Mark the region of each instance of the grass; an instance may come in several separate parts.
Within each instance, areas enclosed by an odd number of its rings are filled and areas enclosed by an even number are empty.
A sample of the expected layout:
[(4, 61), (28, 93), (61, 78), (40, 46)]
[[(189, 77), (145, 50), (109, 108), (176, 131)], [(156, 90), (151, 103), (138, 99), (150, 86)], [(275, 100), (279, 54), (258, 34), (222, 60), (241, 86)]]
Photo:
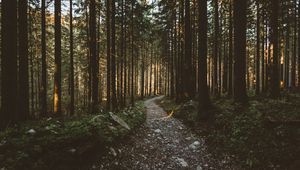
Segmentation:
[(129, 126), (130, 130), (122, 126), (114, 120), (112, 118), (109, 113), (100, 113), (97, 115), (89, 115), (68, 119), (54, 119), (50, 118), (36, 121), (27, 122), (12, 128), (8, 128), (0, 133), (0, 169), (74, 169), (87, 164), (92, 159), (105, 153), (107, 147), (116, 143), (127, 135), (134, 129), (145, 121), (146, 117), (143, 102), (138, 102), (135, 108), (129, 108), (115, 114), (126, 122)]
[(214, 121), (209, 123), (199, 122), (196, 120), (197, 110), (197, 102), (188, 102), (191, 104), (182, 104), (178, 106), (171, 100), (166, 98), (159, 102), (161, 106), (165, 108), (166, 111), (175, 110), (175, 116), (182, 120), (197, 133), (205, 138), (211, 151), (221, 158), (227, 155), (232, 155), (232, 163), (237, 164), (244, 169), (300, 169), (300, 124), (297, 123), (300, 118), (300, 98), (299, 94), (287, 94), (280, 100), (274, 100), (262, 98), (250, 98), (248, 107), (235, 104), (232, 100), (224, 98), (213, 101), (215, 108), (212, 112), (215, 116)]

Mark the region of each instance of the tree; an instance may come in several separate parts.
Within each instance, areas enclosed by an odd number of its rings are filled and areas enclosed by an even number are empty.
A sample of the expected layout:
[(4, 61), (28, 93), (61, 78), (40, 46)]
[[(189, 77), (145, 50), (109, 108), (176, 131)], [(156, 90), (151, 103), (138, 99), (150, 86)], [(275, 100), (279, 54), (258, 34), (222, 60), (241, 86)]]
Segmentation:
[(117, 105), (116, 87), (116, 34), (115, 17), (116, 13), (115, 0), (112, 0), (112, 4), (111, 19), (111, 45), (112, 43), (111, 52), (111, 78), (112, 96), (112, 108), (115, 109), (116, 109)]
[(55, 63), (54, 82), (54, 102), (53, 100), (54, 106), (54, 114), (58, 116), (62, 115), (61, 110), (61, 2), (60, 0), (56, 0), (54, 1), (55, 9)]
[(91, 80), (90, 80), (92, 84), (92, 108), (91, 112), (94, 113), (97, 111), (98, 101), (98, 69), (97, 64), (98, 61), (97, 56), (97, 49), (96, 44), (97, 46), (96, 37), (97, 39), (96, 28), (96, 12), (95, 5), (96, 7), (95, 0), (91, 0), (89, 4), (90, 13), (89, 26), (90, 32), (89, 30), (90, 36), (89, 38), (90, 42), (90, 61), (91, 67), (90, 65), (91, 71)]
[(233, 37), (233, 27), (232, 10), (232, 0), (229, 0), (229, 31), (229, 56), (228, 61), (229, 59), (228, 65), (229, 63), (228, 70), (229, 74), (228, 79), (229, 83), (228, 81), (228, 95), (231, 96), (233, 92), (233, 39), (232, 41)]
[(18, 111), (20, 115), (20, 119), (23, 120), (28, 119), (29, 115), (29, 80), (28, 59), (28, 21), (27, 16), (28, 4), (27, 0), (20, 0), (19, 3), (18, 9), (19, 19), (19, 107), (18, 105), (19, 110)]
[(41, 13), (42, 18), (41, 19), (41, 32), (42, 30), (41, 37), (41, 42), (42, 60), (42, 72), (41, 93), (41, 114), (43, 115), (47, 114), (47, 70), (46, 51), (46, 3), (45, 1), (47, 0), (42, 0), (42, 4), (41, 8), (42, 12)]
[[(299, 67), (300, 61), (300, 51), (298, 51), (298, 84), (298, 89), (300, 89), (300, 65)], [(298, 50), (300, 49), (300, 21), (298, 18)], [(298, 17), (300, 17), (300, 2), (298, 5)]]
[(260, 9), (259, 0), (256, 0), (257, 15), (255, 16), (257, 17), (256, 26), (257, 30), (255, 31), (257, 32), (256, 39), (257, 43), (256, 41), (256, 94), (257, 96), (260, 92)]
[(279, 64), (278, 45), (278, 18), (279, 2), (278, 0), (274, 0), (272, 1), (271, 2), (271, 19), (270, 23), (271, 29), (270, 39), (271, 47), (273, 47), (272, 56), (273, 60), (272, 65), (271, 86), (270, 90), (270, 94), (272, 98), (279, 98), (280, 96), (280, 91), (279, 72)]
[(1, 94), (1, 104), (0, 123), (0, 127), (4, 127), (12, 123), (16, 122), (18, 118), (17, 111), (17, 0), (2, 0), (1, 5), (1, 17), (2, 21), (1, 26), (2, 41), (1, 46), (1, 71), (2, 75), (1, 86), (2, 89)]
[(199, 90), (199, 112), (202, 113), (207, 110), (210, 105), (209, 92), (208, 93), (207, 80), (207, 33), (208, 29), (207, 8), (207, 0), (203, 1), (204, 0), (198, 0), (199, 18), (199, 33), (198, 38), (199, 46), (198, 61), (199, 87), (198, 92)]
[(213, 58), (213, 93), (215, 96), (219, 96), (219, 90), (218, 85), (219, 87), (218, 80), (218, 64), (219, 46), (218, 42), (219, 36), (219, 7), (218, 2), (220, 0), (213, 0), (215, 12), (214, 10), (214, 41)]
[(73, 115), (74, 115), (74, 58), (73, 41), (73, 5), (72, 0), (70, 0), (70, 24), (69, 22), (70, 26), (70, 114)]
[(131, 35), (132, 33), (131, 42), (131, 105), (133, 108), (135, 104), (134, 101), (134, 34), (133, 36), (134, 30), (134, 1), (132, 1), (131, 6), (131, 11), (132, 9), (131, 14), (132, 12), (131, 17)]
[(191, 75), (189, 76), (184, 76), (184, 86), (183, 84), (184, 90), (184, 98), (188, 100), (189, 99), (193, 98), (195, 93), (194, 91), (193, 82), (194, 76), (193, 78), (192, 61), (192, 40), (190, 14), (190, 0), (185, 0), (185, 34), (184, 32), (185, 38), (185, 47), (184, 45), (185, 52), (185, 56), (183, 66), (184, 71), (184, 75)]
[(106, 17), (107, 35), (107, 106), (107, 110), (110, 110), (111, 106), (111, 72), (111, 38), (111, 4), (111, 0), (107, 0), (106, 2), (106, 6), (107, 10)]
[(243, 0), (233, 0), (233, 5), (234, 9), (233, 13), (234, 23), (234, 60), (235, 58), (234, 67), (234, 98), (236, 102), (245, 103), (247, 102), (246, 83), (246, 77), (245, 79), (246, 71), (246, 23), (247, 19), (246, 14), (247, 1)]

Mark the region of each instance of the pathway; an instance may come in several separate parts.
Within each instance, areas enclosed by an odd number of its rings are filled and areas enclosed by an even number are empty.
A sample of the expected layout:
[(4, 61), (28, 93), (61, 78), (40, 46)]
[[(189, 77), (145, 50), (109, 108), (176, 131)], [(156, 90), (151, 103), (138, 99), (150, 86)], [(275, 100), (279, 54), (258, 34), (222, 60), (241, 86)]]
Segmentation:
[(147, 109), (147, 119), (145, 124), (139, 129), (126, 141), (115, 148), (110, 148), (110, 153), (105, 157), (98, 161), (91, 169), (116, 169), (133, 170), (137, 169), (144, 170), (164, 170), (171, 169), (169, 170), (192, 169), (196, 170), (213, 169), (224, 169), (229, 169), (221, 165), (223, 163), (212, 163), (214, 162), (218, 162), (213, 160), (207, 150), (204, 140), (194, 134), (180, 121), (172, 117), (168, 117), (167, 113), (159, 106), (155, 102), (163, 97), (155, 97), (144, 102)]

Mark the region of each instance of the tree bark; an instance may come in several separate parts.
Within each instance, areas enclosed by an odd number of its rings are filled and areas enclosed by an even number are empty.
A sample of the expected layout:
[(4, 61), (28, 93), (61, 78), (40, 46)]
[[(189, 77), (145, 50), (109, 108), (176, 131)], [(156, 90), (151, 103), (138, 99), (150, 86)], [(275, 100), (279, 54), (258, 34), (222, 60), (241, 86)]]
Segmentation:
[(19, 8), (18, 6), (19, 12), (18, 11), (19, 17), (19, 108), (20, 120), (25, 120), (29, 118), (29, 85), (28, 54), (28, 21), (27, 16), (28, 4), (27, 0), (21, 0), (23, 1), (19, 1)]
[(41, 10), (42, 8), (41, 31), (42, 31), (41, 35), (42, 61), (42, 74), (41, 91), (41, 115), (46, 115), (47, 113), (47, 70), (46, 51), (46, 3), (45, 1), (47, 0), (42, 0), (42, 5)]
[(74, 67), (73, 54), (74, 56), (73, 47), (73, 7), (72, 0), (70, 0), (70, 114), (73, 115), (74, 115)]
[(234, 12), (233, 11), (234, 23), (234, 60), (235, 58), (234, 67), (234, 98), (236, 102), (245, 103), (247, 103), (246, 82), (246, 29), (246, 13), (247, 1), (243, 0), (233, 0)]
[(198, 61), (199, 87), (198, 89), (199, 93), (199, 113), (202, 114), (210, 107), (210, 101), (207, 83), (207, 35), (208, 29), (207, 8), (207, 1), (199, 0), (198, 1), (199, 15), (199, 19), (198, 24), (199, 22), (199, 27), (198, 31), (199, 35), (198, 39), (199, 45), (198, 43), (199, 48), (198, 57)]
[(279, 2), (278, 0), (274, 0), (272, 1), (271, 2), (271, 20), (270, 27), (271, 25), (270, 45), (273, 46), (272, 58), (273, 58), (272, 68), (271, 83), (271, 90), (270, 94), (272, 98), (279, 98), (280, 96), (280, 91), (279, 72), (279, 64), (278, 45), (278, 18)]
[(1, 47), (1, 67), (2, 79), (1, 84), (2, 90), (1, 95), (1, 106), (0, 123), (0, 127), (4, 127), (12, 123), (16, 122), (18, 118), (17, 111), (17, 0), (2, 0), (1, 5), (1, 16), (2, 20), (1, 27), (2, 40)]

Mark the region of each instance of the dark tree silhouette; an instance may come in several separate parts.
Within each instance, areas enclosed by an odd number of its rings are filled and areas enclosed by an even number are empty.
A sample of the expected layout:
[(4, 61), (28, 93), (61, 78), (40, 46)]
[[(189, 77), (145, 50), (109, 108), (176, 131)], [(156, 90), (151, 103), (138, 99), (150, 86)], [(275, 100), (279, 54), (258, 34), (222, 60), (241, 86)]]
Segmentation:
[(53, 101), (54, 107), (54, 114), (58, 116), (62, 114), (61, 111), (61, 2), (60, 0), (56, 0), (54, 1), (55, 7), (55, 63), (54, 82), (54, 103)]
[(246, 13), (247, 1), (245, 0), (233, 0), (233, 4), (234, 12), (233, 10), (234, 26), (234, 60), (235, 58), (234, 67), (234, 98), (236, 102), (246, 103), (247, 101), (246, 84), (246, 77), (245, 79), (246, 71), (246, 20), (247, 22)]
[(41, 90), (41, 114), (43, 115), (47, 114), (47, 70), (46, 51), (46, 0), (42, 0), (42, 4), (41, 8), (42, 12), (41, 13), (42, 18), (41, 19), (41, 42), (42, 60), (42, 72), (41, 77), (42, 75)]
[(72, 0), (70, 0), (70, 24), (69, 22), (70, 26), (70, 114), (73, 115), (74, 115), (74, 83), (74, 56), (73, 37), (73, 4)]
[(29, 80), (28, 59), (28, 22), (27, 15), (28, 5), (28, 1), (26, 0), (21, 0), (17, 3), (19, 3), (18, 9), (19, 21), (19, 102), (18, 111), (20, 115), (20, 119), (24, 120), (29, 118)]
[(91, 71), (91, 78), (90, 82), (92, 83), (91, 85), (92, 90), (91, 94), (92, 99), (91, 104), (92, 104), (91, 109), (91, 113), (95, 113), (97, 111), (98, 103), (98, 72), (97, 61), (98, 63), (97, 54), (97, 45), (96, 22), (96, 17), (95, 0), (91, 0), (89, 6), (90, 13), (89, 17), (89, 29), (90, 37), (89, 35), (90, 47), (90, 61), (91, 67), (90, 65)]
[(2, 18), (1, 27), (2, 40), (1, 47), (1, 79), (2, 77), (1, 84), (1, 105), (0, 122), (0, 126), (4, 127), (9, 124), (16, 122), (18, 118), (17, 111), (17, 84), (18, 86), (17, 79), (17, 0), (2, 0), (1, 5), (1, 20)]
[(271, 89), (271, 97), (275, 98), (279, 98), (280, 96), (279, 68), (279, 64), (278, 45), (278, 18), (279, 2), (278, 0), (274, 0), (272, 1), (271, 2), (271, 19), (270, 23), (271, 29), (270, 41), (271, 45), (273, 48), (272, 56), (273, 60), (272, 65), (271, 86), (270, 91)]
[(199, 94), (199, 110), (200, 114), (207, 110), (210, 105), (209, 93), (207, 85), (207, 35), (208, 29), (207, 8), (207, 0), (198, 0), (199, 16), (199, 40), (198, 38), (199, 45), (198, 62), (199, 86), (199, 90), (198, 88)]

